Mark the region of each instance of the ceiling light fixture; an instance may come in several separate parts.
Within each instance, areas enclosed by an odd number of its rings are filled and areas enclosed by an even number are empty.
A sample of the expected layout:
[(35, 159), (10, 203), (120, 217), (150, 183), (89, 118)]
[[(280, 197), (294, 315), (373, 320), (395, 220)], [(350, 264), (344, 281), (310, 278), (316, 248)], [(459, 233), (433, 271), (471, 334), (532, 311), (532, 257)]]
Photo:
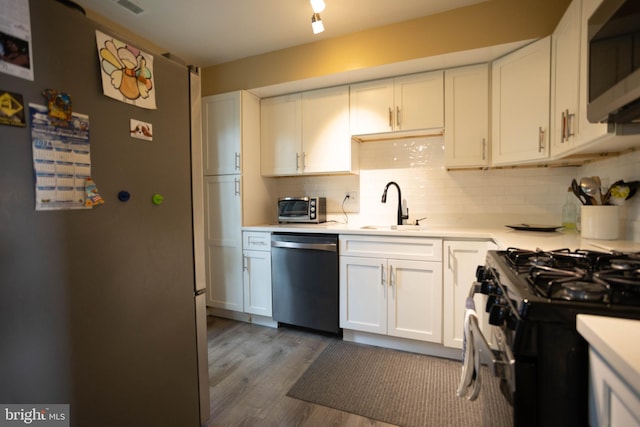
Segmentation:
[(312, 29), (314, 34), (318, 34), (324, 31), (324, 26), (320, 17), (319, 13), (314, 13), (311, 18)]
[(326, 6), (324, 0), (310, 0), (310, 3), (313, 10), (315, 14), (319, 14), (320, 13), (324, 10)]

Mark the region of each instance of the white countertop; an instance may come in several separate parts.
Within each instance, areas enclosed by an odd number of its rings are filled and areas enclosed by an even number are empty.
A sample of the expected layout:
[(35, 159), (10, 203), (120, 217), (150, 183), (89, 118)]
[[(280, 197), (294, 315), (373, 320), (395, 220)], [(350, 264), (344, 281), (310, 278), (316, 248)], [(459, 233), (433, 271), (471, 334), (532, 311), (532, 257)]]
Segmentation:
[(550, 250), (567, 248), (572, 250), (579, 249), (608, 251), (615, 250), (625, 252), (640, 252), (640, 242), (617, 240), (603, 240), (583, 239), (576, 230), (566, 231), (544, 232), (518, 231), (505, 227), (488, 228), (484, 227), (459, 227), (427, 226), (417, 229), (409, 225), (409, 229), (393, 230), (389, 228), (383, 229), (364, 229), (357, 225), (333, 223), (324, 223), (322, 224), (286, 224), (251, 226), (243, 227), (245, 231), (323, 233), (398, 236), (433, 237), (455, 239), (481, 239), (494, 241), (501, 250), (510, 247), (535, 250), (533, 249)]
[(610, 365), (628, 384), (635, 388), (636, 392), (640, 393), (640, 321), (600, 316), (577, 314), (577, 330), (587, 341)]

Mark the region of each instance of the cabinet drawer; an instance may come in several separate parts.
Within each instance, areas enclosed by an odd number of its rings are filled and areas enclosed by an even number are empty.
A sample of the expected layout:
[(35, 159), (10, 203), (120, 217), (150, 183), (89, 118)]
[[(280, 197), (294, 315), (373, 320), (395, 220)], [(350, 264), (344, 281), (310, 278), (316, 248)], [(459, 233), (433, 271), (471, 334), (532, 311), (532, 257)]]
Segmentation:
[(409, 260), (430, 261), (442, 261), (442, 239), (414, 237), (400, 237), (372, 236), (348, 235), (340, 235), (340, 255), (382, 258), (393, 258)]
[(246, 232), (246, 230), (243, 234), (243, 249), (247, 250), (268, 251), (270, 252), (270, 247), (271, 233), (265, 232)]

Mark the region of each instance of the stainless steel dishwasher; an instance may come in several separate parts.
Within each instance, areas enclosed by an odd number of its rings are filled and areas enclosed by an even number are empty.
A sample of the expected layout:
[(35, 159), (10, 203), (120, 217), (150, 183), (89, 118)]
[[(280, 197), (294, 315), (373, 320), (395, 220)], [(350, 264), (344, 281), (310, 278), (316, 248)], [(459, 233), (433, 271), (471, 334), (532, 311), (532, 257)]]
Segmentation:
[(338, 235), (332, 234), (297, 233), (273, 233), (271, 242), (273, 309), (273, 319), (281, 323), (333, 333), (339, 333), (339, 280)]

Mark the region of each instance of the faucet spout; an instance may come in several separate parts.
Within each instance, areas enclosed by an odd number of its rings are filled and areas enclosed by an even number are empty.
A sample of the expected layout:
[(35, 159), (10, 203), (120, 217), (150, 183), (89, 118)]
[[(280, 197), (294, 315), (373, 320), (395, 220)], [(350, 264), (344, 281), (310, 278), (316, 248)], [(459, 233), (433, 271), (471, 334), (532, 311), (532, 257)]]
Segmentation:
[(396, 187), (398, 194), (397, 220), (397, 225), (402, 225), (403, 221), (409, 218), (408, 213), (408, 207), (407, 210), (407, 215), (403, 214), (402, 209), (402, 199), (400, 186), (396, 182), (392, 181), (387, 183), (384, 189), (381, 200), (382, 203), (386, 203), (387, 195), (388, 188), (392, 185)]

